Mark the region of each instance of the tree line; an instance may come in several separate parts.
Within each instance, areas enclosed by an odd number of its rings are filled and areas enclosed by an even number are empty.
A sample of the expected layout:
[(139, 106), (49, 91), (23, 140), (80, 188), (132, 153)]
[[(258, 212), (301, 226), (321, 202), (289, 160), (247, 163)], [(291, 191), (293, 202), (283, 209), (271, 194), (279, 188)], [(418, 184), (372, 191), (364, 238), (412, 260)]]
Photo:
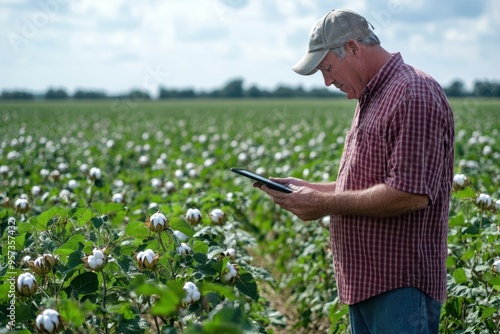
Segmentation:
[[(313, 88), (307, 90), (300, 86), (296, 87), (281, 85), (272, 90), (262, 89), (255, 85), (253, 85), (246, 89), (243, 86), (244, 80), (238, 78), (230, 81), (221, 88), (208, 91), (196, 91), (192, 88), (180, 89), (160, 87), (158, 94), (158, 99), (184, 99), (207, 98), (292, 98), (296, 97), (305, 98), (335, 98), (344, 97), (343, 93), (331, 89), (323, 88)], [(49, 88), (45, 93), (37, 95), (31, 92), (22, 90), (3, 91), (0, 96), (0, 100), (60, 100), (73, 99), (77, 100), (90, 99), (119, 99), (142, 100), (150, 100), (154, 98), (146, 91), (134, 89), (125, 94), (115, 95), (108, 95), (104, 91), (96, 90), (77, 90), (71, 95), (65, 89), (59, 88)], [(467, 90), (463, 81), (455, 80), (450, 85), (443, 88), (448, 97), (500, 97), (500, 83), (488, 81), (476, 81), (473, 86), (472, 90)]]

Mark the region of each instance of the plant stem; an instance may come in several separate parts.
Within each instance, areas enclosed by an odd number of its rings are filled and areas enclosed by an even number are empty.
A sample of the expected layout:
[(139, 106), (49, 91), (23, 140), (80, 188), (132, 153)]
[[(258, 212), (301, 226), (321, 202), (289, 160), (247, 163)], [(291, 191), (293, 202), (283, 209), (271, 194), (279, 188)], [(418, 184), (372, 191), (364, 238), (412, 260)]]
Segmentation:
[(107, 292), (106, 287), (106, 281), (104, 271), (101, 271), (103, 283), (103, 287), (102, 306), (103, 312), (105, 312), (103, 317), (103, 321), (105, 329), (105, 333), (107, 334), (108, 332), (108, 325), (106, 311), (106, 296)]
[[(153, 315), (153, 318), (155, 323), (156, 329), (158, 334), (160, 334), (160, 330), (156, 315)], [(151, 301), (150, 302), (151, 297), (148, 297), (147, 300), (150, 312), (152, 312), (152, 308)]]
[[(175, 274), (174, 269), (172, 265), (170, 257), (167, 257), (167, 261), (168, 261), (170, 267), (171, 277), (173, 279), (175, 279)], [(159, 240), (160, 244), (165, 252), (165, 253), (169, 253), (168, 252), (163, 242), (161, 237), (161, 233), (158, 233)]]

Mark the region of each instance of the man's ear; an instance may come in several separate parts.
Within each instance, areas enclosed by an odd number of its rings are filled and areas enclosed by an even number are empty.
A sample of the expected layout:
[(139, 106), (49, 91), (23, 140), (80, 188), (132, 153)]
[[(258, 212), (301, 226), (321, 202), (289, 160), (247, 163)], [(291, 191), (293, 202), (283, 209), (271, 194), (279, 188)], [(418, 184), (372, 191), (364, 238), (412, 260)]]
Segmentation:
[(346, 52), (351, 54), (356, 55), (358, 54), (360, 49), (359, 47), (359, 43), (357, 41), (350, 39), (352, 40), (348, 40), (345, 46), (346, 50)]

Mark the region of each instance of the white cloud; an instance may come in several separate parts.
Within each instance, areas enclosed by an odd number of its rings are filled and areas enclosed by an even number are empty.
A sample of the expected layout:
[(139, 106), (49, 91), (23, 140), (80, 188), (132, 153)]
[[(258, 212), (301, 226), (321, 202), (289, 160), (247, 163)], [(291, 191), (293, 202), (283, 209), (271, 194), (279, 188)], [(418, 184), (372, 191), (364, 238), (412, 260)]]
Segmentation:
[[(500, 3), (495, 0), (465, 1), (401, 0), (383, 1), (354, 0), (332, 1), (224, 0), (175, 0), (161, 1), (89, 0), (83, 1), (51, 0), (37, 2), (13, 0), (0, 4), (0, 31), (5, 31), (0, 46), (4, 51), (0, 55), (0, 90), (18, 87), (43, 91), (50, 85), (61, 85), (71, 90), (81, 87), (105, 89), (109, 92), (124, 92), (132, 87), (141, 88), (148, 68), (158, 68), (167, 74), (148, 87), (154, 91), (159, 85), (205, 89), (217, 88), (231, 78), (241, 77), (262, 87), (273, 87), (279, 83), (292, 85), (319, 86), (323, 83), (319, 76), (301, 77), (289, 69), (306, 51), (308, 33), (314, 22), (332, 8), (350, 8), (361, 13), (374, 25), (383, 45), (391, 52), (400, 51), (407, 62), (428, 72), (445, 85), (455, 78), (469, 80), (494, 75), (492, 69), (499, 68), (498, 52), (500, 48), (497, 42), (500, 32)], [(8, 36), (19, 36), (18, 45), (14, 48)]]

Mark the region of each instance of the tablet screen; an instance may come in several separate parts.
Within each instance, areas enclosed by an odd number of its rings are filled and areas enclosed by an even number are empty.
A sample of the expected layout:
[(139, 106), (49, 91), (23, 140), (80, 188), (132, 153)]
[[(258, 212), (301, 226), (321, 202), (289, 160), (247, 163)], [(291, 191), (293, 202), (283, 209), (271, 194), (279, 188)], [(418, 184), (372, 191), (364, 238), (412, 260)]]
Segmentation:
[(260, 183), (264, 184), (270, 188), (280, 191), (288, 193), (294, 192), (292, 190), (284, 185), (274, 182), (262, 176), (241, 168), (231, 168), (231, 172), (232, 171), (239, 174), (249, 178)]

